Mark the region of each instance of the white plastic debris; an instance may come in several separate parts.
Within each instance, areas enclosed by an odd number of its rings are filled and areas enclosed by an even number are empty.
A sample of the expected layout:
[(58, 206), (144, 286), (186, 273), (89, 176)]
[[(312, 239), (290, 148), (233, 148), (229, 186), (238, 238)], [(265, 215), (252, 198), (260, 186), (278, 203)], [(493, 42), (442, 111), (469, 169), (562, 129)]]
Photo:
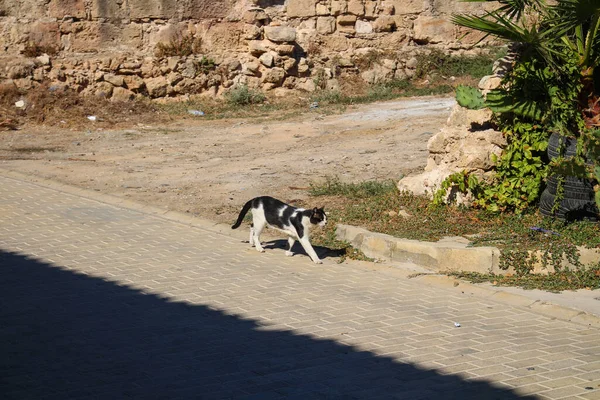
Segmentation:
[(461, 324), (457, 322), (454, 322), (454, 326), (457, 327), (461, 327)]
[(24, 100), (20, 100), (16, 102), (15, 101), (15, 105), (17, 108), (21, 108), (25, 107), (25, 102)]
[(202, 116), (206, 114), (204, 112), (199, 110), (194, 110), (190, 109), (189, 108), (188, 113), (195, 116)]
[(319, 107), (319, 103), (317, 102), (313, 102), (310, 106), (311, 109), (314, 109)]
[(97, 119), (97, 117), (92, 115), (88, 116), (87, 115), (87, 119), (91, 121), (96, 121)]

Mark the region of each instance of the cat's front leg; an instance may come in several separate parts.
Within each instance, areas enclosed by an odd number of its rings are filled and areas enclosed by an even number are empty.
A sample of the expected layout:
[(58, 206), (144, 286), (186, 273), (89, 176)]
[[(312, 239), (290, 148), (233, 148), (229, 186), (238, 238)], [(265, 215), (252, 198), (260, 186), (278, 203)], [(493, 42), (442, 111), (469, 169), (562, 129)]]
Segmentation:
[(305, 236), (301, 238), (300, 237), (299, 241), (303, 247), (314, 263), (318, 264), (322, 264), (322, 262), (319, 258), (315, 251), (310, 243), (310, 242), (306, 236)]
[(295, 239), (293, 237), (289, 237), (288, 240), (289, 247), (288, 251), (286, 251), (285, 255), (288, 256), (293, 256), (292, 248), (295, 243)]

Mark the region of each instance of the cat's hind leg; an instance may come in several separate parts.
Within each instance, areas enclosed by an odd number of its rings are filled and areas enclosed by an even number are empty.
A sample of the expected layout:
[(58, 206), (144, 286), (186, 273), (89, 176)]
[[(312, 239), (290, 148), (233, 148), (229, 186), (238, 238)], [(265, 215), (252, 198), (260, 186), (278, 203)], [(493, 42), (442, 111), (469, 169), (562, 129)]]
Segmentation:
[(296, 240), (292, 237), (290, 236), (288, 239), (289, 248), (288, 251), (286, 251), (285, 255), (288, 256), (293, 256), (292, 248), (295, 243)]
[(254, 226), (252, 223), (250, 227), (249, 244), (252, 246), (254, 246)]
[(253, 239), (253, 243), (256, 248), (258, 252), (263, 252), (265, 251), (261, 244), (260, 239), (260, 235), (262, 231), (266, 225), (266, 221), (260, 220), (255, 222), (254, 223), (253, 233), (254, 233)]

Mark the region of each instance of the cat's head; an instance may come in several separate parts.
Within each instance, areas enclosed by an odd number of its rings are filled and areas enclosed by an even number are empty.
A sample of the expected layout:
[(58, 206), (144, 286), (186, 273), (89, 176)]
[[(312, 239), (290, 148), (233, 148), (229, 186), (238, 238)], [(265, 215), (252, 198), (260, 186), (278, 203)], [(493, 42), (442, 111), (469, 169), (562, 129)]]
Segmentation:
[(322, 227), (326, 225), (327, 221), (327, 217), (323, 207), (319, 208), (315, 207), (312, 211), (310, 218), (310, 222), (315, 225), (321, 226)]

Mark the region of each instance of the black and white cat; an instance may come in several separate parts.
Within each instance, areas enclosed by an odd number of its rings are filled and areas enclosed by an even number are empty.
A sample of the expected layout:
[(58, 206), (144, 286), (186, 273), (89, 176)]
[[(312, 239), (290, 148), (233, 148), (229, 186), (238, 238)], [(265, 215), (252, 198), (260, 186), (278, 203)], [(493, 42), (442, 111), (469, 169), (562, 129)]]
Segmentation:
[(327, 222), (327, 218), (323, 208), (315, 208), (308, 210), (291, 206), (271, 197), (263, 196), (249, 200), (243, 207), (232, 229), (238, 228), (248, 211), (251, 210), (253, 219), (251, 226), (249, 244), (255, 246), (259, 252), (265, 252), (260, 242), (260, 235), (265, 226), (276, 229), (283, 232), (289, 236), (288, 240), (289, 248), (286, 252), (286, 256), (293, 256), (292, 248), (296, 240), (298, 240), (314, 263), (321, 264), (322, 263), (309, 241), (309, 234), (310, 228), (314, 225), (323, 227)]

